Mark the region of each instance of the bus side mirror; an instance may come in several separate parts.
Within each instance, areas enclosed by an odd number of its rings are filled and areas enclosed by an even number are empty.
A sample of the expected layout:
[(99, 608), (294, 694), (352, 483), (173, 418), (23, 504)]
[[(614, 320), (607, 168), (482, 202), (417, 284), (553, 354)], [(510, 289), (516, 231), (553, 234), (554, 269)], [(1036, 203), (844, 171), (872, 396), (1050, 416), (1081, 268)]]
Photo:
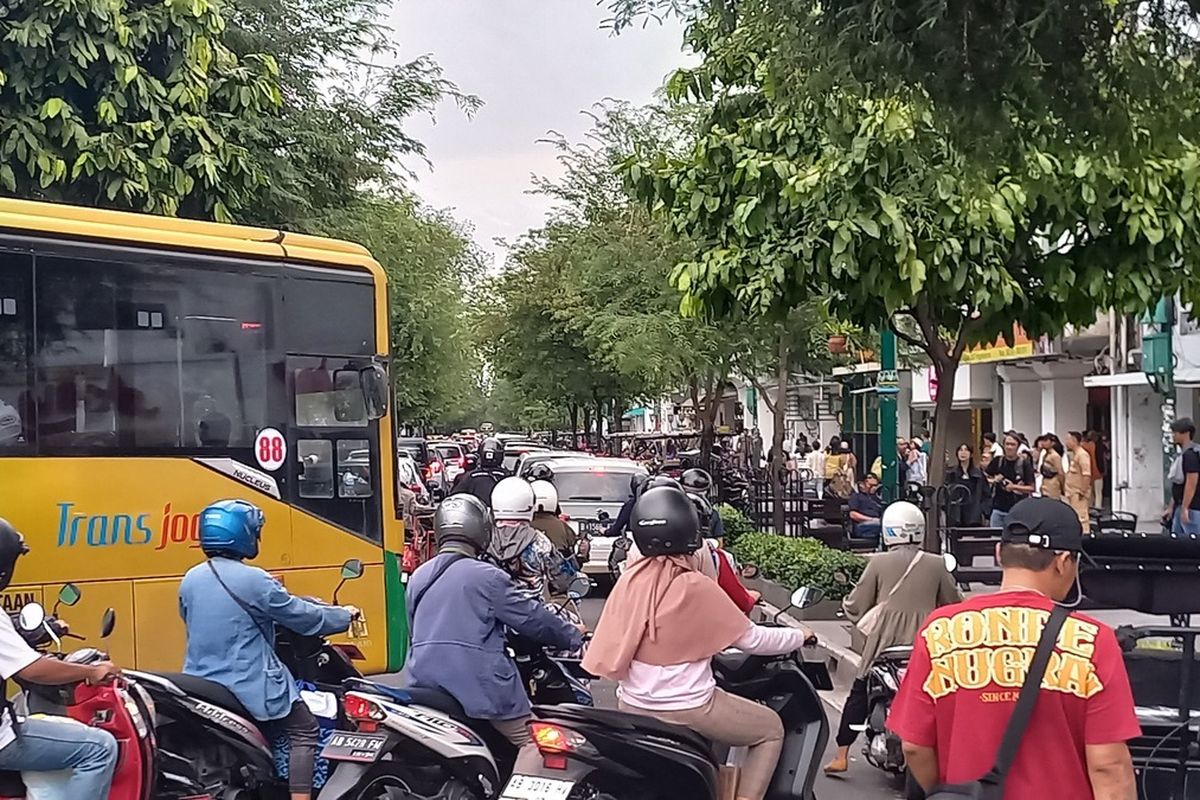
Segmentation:
[(116, 611), (112, 608), (108, 608), (104, 613), (102, 619), (100, 635), (102, 639), (107, 639), (113, 632), (116, 622)]
[(344, 563), (341, 569), (341, 576), (343, 580), (352, 580), (360, 578), (364, 573), (364, 567), (363, 562), (359, 559), (350, 559)]
[(360, 370), (360, 381), (366, 410), (369, 419), (379, 419), (386, 415), (388, 407), (389, 383), (387, 371), (380, 364), (373, 364)]

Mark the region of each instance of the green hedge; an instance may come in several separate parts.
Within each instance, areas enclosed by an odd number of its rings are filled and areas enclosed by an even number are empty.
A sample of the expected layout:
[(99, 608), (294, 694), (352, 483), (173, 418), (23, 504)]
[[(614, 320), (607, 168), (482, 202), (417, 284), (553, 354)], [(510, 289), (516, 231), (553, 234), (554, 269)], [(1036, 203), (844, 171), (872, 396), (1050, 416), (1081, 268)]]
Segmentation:
[(726, 549), (731, 549), (742, 537), (755, 533), (755, 527), (749, 518), (735, 507), (725, 504), (716, 506), (725, 530), (725, 537), (724, 544)]
[[(757, 565), (764, 577), (790, 589), (806, 586), (823, 589), (827, 599), (842, 599), (858, 580), (866, 566), (866, 559), (850, 552), (829, 548), (816, 539), (785, 537), (762, 533), (751, 533), (740, 536), (732, 549), (741, 565)], [(850, 579), (848, 583), (838, 582), (833, 576), (840, 571)]]

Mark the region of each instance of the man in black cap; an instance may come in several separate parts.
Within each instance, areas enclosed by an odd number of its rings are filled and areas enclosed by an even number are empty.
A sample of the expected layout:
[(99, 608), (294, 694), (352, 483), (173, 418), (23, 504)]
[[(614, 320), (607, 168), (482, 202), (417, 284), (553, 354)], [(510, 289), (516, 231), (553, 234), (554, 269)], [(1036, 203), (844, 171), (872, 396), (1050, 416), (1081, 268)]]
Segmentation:
[(1171, 423), (1172, 439), (1180, 450), (1171, 467), (1168, 476), (1172, 491), (1172, 500), (1163, 516), (1164, 525), (1170, 525), (1172, 532), (1177, 535), (1200, 535), (1200, 492), (1196, 489), (1200, 480), (1200, 449), (1194, 440), (1196, 429), (1191, 418), (1180, 418)]
[[(1070, 507), (1054, 498), (1032, 498), (1016, 503), (1008, 517), (996, 552), (1004, 573), (1000, 590), (935, 610), (916, 638), (912, 658), (886, 724), (901, 738), (909, 770), (923, 788), (978, 780), (991, 770), (1042, 631), (1054, 606), (1077, 592), (1078, 560), (1083, 540), (1082, 525)], [(1127, 741), (1140, 735), (1127, 673), (1114, 631), (1095, 620), (1073, 613), (1064, 622), (1034, 710), (1004, 787), (1005, 800), (1055, 797), (1074, 800), (1136, 800), (1135, 776)]]

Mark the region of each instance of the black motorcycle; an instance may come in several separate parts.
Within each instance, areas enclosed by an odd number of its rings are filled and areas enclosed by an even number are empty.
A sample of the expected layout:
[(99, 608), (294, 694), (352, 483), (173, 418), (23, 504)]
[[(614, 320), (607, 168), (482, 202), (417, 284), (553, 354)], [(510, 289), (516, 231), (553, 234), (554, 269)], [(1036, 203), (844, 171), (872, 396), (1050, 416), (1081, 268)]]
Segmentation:
[[(217, 683), (183, 673), (126, 671), (152, 698), (157, 711), (155, 731), (159, 746), (159, 757), (169, 763), (188, 764), (202, 784), (223, 800), (284, 800), (288, 795), (288, 786), (277, 778), (276, 755), (273, 744), (252, 716), (228, 689)], [(296, 678), (314, 683), (319, 689), (340, 693), (344, 680), (362, 676), (353, 663), (355, 649), (331, 644), (321, 636), (303, 636), (279, 627), (275, 644), (276, 653)], [(342, 566), (342, 585), (363, 575), (362, 562), (354, 559)], [(334, 592), (333, 601), (336, 605), (338, 591)]]
[[(588, 797), (609, 800), (716, 800), (722, 756), (715, 744), (687, 728), (659, 721), (649, 716), (577, 706), (535, 707), (536, 722), (531, 725), (535, 743), (523, 748), (504, 796)], [(833, 688), (825, 663), (805, 660), (797, 654), (767, 657), (729, 651), (714, 658), (713, 669), (717, 684), (727, 692), (763, 703), (780, 715), (785, 731), (782, 753), (767, 796), (773, 800), (811, 800), (820, 760), (829, 738), (829, 722), (817, 691)], [(799, 589), (792, 604), (800, 609), (810, 604)]]
[(894, 776), (903, 777), (906, 769), (901, 740), (886, 727), (886, 721), (912, 653), (912, 646), (896, 646), (881, 651), (872, 664), (866, 677), (868, 713), (866, 723), (861, 727), (867, 740), (863, 751), (866, 760), (874, 766)]

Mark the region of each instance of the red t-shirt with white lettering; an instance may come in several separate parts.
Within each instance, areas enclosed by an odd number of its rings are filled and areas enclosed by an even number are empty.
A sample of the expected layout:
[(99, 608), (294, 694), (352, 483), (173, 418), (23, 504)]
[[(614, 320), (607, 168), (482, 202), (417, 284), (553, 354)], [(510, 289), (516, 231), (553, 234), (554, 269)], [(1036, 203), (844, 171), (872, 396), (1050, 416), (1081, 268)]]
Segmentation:
[[(990, 771), (1053, 602), (1033, 591), (1008, 591), (976, 597), (934, 611), (917, 636), (911, 661), (891, 710), (887, 726), (908, 743), (937, 749), (942, 784), (975, 781)], [(1110, 628), (1086, 616), (1073, 614), (1064, 622), (1033, 714), (1005, 786), (1004, 800), (1036, 800), (1040, 798), (1090, 800), (1094, 797), (1087, 772), (1084, 745), (1123, 742), (1141, 735), (1128, 678), (1116, 636)]]

